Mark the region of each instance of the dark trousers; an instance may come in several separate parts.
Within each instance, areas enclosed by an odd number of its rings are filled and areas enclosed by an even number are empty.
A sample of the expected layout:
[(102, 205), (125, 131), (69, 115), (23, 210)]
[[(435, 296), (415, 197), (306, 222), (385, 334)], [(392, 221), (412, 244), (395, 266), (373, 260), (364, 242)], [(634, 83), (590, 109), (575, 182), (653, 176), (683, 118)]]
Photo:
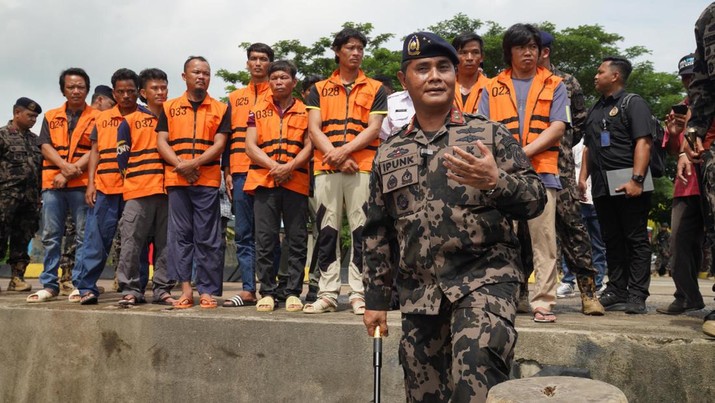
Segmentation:
[[(290, 296), (300, 296), (302, 288), (307, 251), (307, 223), (308, 197), (282, 187), (272, 188), (258, 187), (255, 192), (253, 208), (254, 212), (256, 237), (256, 272), (260, 285), (260, 292), (262, 296), (272, 296), (279, 299), (284, 299)], [(285, 235), (281, 251), (288, 254), (288, 264), (278, 272), (278, 283), (274, 269), (276, 244), (279, 240), (281, 217), (285, 227)]]
[(606, 249), (609, 280), (606, 291), (611, 292), (624, 299), (629, 295), (645, 299), (649, 296), (650, 272), (650, 259), (651, 249), (647, 232), (647, 217), (650, 207), (651, 192), (647, 192), (638, 197), (630, 198), (623, 196), (605, 196), (594, 199), (594, 203), (598, 216)]
[(190, 186), (181, 187), (168, 187), (169, 215), (167, 245), (167, 258), (169, 279), (181, 282), (192, 281), (192, 266), (196, 269), (195, 283), (199, 293), (221, 296), (222, 292), (222, 274), (223, 264), (221, 231), (218, 187)]
[(672, 276), (676, 287), (675, 298), (685, 302), (687, 306), (697, 306), (703, 304), (703, 298), (700, 292), (698, 282), (698, 273), (701, 267), (703, 250), (704, 228), (700, 196), (690, 196), (686, 197), (675, 197), (673, 201), (671, 218), (672, 224), (671, 242), (672, 268)]

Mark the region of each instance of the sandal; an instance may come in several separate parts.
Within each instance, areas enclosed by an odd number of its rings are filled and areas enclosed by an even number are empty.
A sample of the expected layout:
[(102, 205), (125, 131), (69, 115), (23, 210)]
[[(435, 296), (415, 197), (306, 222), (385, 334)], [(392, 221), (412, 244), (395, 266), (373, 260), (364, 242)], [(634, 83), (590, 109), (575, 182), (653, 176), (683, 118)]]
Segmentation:
[(257, 311), (260, 312), (270, 312), (274, 310), (275, 306), (275, 301), (273, 297), (271, 296), (267, 296), (262, 298), (257, 302), (256, 307)]
[(298, 312), (302, 311), (303, 307), (303, 303), (302, 302), (298, 297), (294, 296), (289, 296), (286, 301), (285, 304), (285, 308), (287, 312)]
[(177, 309), (183, 309), (192, 308), (194, 304), (194, 302), (193, 298), (182, 296), (179, 300), (173, 303), (173, 307)]
[(533, 321), (537, 323), (556, 323), (556, 317), (554, 313), (545, 309), (541, 308), (536, 308), (533, 312)]
[(98, 304), (98, 296), (92, 292), (88, 292), (81, 296), (79, 301), (80, 305), (94, 305)]
[(152, 301), (153, 304), (168, 306), (172, 306), (175, 301), (171, 301), (173, 298), (170, 293), (163, 293), (159, 298)]
[(242, 291), (233, 297), (224, 301), (222, 305), (224, 307), (234, 307), (251, 306), (256, 305), (257, 301), (255, 293), (247, 291)]
[(72, 303), (76, 303), (80, 302), (81, 298), (80, 292), (79, 290), (75, 288), (69, 295), (68, 297), (68, 301)]
[(201, 297), (200, 300), (200, 308), (205, 309), (213, 309), (217, 307), (218, 306), (217, 301), (217, 300), (211, 297)]
[(309, 314), (313, 314), (331, 312), (335, 312), (337, 308), (337, 304), (336, 301), (328, 297), (323, 296), (319, 297), (317, 301), (311, 304), (306, 304), (303, 308), (303, 312)]
[(136, 306), (137, 301), (136, 297), (130, 294), (126, 294), (118, 301), (118, 305), (124, 307)]
[(355, 297), (357, 298), (352, 298), (350, 301), (351, 306), (355, 315), (364, 315), (365, 311), (365, 301), (363, 297)]
[(42, 289), (30, 295), (26, 299), (26, 303), (38, 303), (51, 301), (57, 299), (57, 294), (54, 290)]

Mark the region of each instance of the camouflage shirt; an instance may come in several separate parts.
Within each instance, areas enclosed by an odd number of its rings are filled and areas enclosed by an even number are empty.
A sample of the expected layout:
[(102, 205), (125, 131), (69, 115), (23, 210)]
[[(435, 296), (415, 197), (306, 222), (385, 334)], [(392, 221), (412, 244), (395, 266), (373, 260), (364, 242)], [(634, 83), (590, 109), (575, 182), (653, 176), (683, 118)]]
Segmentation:
[(579, 200), (578, 189), (574, 186), (575, 176), (575, 165), (572, 147), (582, 139), (583, 135), (584, 126), (588, 112), (585, 103), (585, 99), (583, 91), (577, 79), (570, 74), (563, 72), (552, 65), (550, 69), (553, 74), (561, 78), (566, 88), (567, 94), (571, 104), (570, 108), (572, 116), (572, 124), (566, 128), (564, 135), (560, 142), (558, 164), (559, 177), (562, 185), (562, 189), (567, 190), (575, 200)]
[(11, 120), (7, 126), (0, 127), (0, 193), (4, 194), (9, 191), (32, 189), (35, 188), (39, 196), (42, 156), (40, 150), (37, 145), (37, 137), (34, 133), (27, 131), (23, 133), (11, 125)]
[(695, 29), (696, 51), (695, 50), (693, 78), (688, 90), (688, 94), (690, 101), (691, 118), (688, 122), (688, 127), (696, 128), (699, 138), (704, 139), (715, 115), (715, 3), (711, 3), (703, 12), (696, 22)]
[[(425, 134), (414, 122), (381, 144), (374, 160), (370, 180), (370, 192), (363, 235), (364, 275), (366, 306), (372, 310), (388, 310), (393, 276), (397, 276), (400, 304), (402, 313), (437, 314), (444, 294), (452, 303), (486, 284), (521, 281), (519, 244), (512, 227), (512, 220), (530, 219), (541, 213), (546, 202), (545, 189), (519, 144), (504, 126), (487, 120), (482, 116), (465, 115), (453, 108), (442, 129), (432, 136)], [(475, 145), (478, 139), (492, 149), (499, 171), (496, 191), (490, 192), (462, 185), (447, 178), (442, 156), (456, 146), (474, 154), (479, 152)], [(399, 263), (390, 260), (390, 243), (397, 241), (400, 256)]]

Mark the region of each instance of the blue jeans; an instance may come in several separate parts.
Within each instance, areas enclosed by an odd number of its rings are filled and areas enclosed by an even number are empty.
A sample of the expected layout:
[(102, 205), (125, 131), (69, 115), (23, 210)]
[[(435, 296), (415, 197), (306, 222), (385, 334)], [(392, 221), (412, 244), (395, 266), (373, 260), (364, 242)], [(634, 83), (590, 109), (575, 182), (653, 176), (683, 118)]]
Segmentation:
[(252, 195), (246, 194), (243, 190), (245, 183), (247, 174), (232, 174), (233, 184), (233, 203), (235, 219), (235, 233), (236, 255), (239, 267), (241, 271), (242, 287), (244, 291), (256, 292), (255, 273), (255, 254), (254, 225), (254, 213), (253, 209), (254, 199)]
[(78, 248), (75, 265), (73, 269), (73, 284), (79, 289), (82, 294), (89, 292), (100, 295), (96, 285), (105, 266), (124, 206), (123, 194), (109, 195), (97, 191), (95, 205), (89, 209), (86, 220), (84, 241), (82, 247)]
[[(594, 206), (591, 204), (580, 203), (581, 209), (581, 214), (588, 232), (591, 239), (592, 257), (593, 265), (598, 271), (596, 278), (596, 289), (600, 289), (605, 275), (607, 266), (606, 259), (605, 245), (602, 239), (598, 218)], [(564, 276), (560, 282), (573, 285), (575, 281), (575, 275), (569, 271), (566, 264), (562, 259), (562, 267)]]
[[(83, 242), (86, 216), (88, 207), (85, 201), (85, 188), (77, 188), (79, 189), (47, 190), (42, 191), (42, 200), (43, 204), (42, 213), (42, 242), (45, 252), (43, 263), (43, 270), (39, 278), (43, 288), (51, 289), (59, 293), (58, 272), (61, 251), (61, 244), (65, 229), (65, 220), (69, 212), (75, 224), (76, 230), (75, 241), (77, 245), (77, 250), (81, 250)], [(76, 272), (72, 274), (76, 276)]]

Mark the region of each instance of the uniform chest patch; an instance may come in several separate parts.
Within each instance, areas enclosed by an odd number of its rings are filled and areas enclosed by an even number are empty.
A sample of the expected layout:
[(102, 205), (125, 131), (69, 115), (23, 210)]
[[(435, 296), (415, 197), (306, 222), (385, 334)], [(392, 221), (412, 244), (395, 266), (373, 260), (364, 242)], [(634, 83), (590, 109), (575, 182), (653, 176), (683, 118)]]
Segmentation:
[(407, 197), (405, 194), (401, 194), (397, 197), (396, 202), (396, 204), (399, 210), (404, 210), (408, 208), (409, 202)]

